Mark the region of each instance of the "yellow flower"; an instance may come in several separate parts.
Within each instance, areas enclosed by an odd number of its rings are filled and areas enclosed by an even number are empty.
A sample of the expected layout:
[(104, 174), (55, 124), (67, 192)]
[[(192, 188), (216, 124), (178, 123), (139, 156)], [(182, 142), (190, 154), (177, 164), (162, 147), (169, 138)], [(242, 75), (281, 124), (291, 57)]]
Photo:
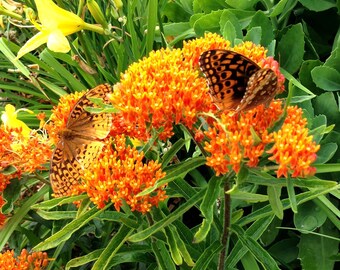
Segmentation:
[(47, 47), (51, 50), (57, 52), (61, 52), (65, 53), (70, 50), (70, 46), (66, 36), (74, 33), (86, 28), (86, 24), (80, 17), (75, 14), (63, 9), (59, 7), (51, 0), (35, 0), (36, 5), (40, 22), (40, 25), (32, 19), (31, 20), (34, 25), (40, 32), (27, 41), (25, 45), (18, 51), (17, 59), (21, 57), (25, 54), (37, 48), (42, 44), (47, 43)]
[(25, 110), (29, 112), (31, 112), (30, 110), (24, 109), (15, 110), (14, 106), (8, 103), (5, 107), (5, 112), (2, 113), (1, 119), (4, 125), (6, 130), (13, 129), (20, 129), (23, 136), (23, 137), (29, 139), (30, 129), (22, 120), (17, 119), (17, 113), (20, 111)]

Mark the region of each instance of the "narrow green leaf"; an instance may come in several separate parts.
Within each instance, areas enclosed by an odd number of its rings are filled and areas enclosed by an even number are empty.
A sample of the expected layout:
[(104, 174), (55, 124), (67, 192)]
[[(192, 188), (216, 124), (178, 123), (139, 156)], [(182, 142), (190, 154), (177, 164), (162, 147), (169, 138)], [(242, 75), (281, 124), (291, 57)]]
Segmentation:
[(209, 232), (210, 230), (211, 225), (213, 222), (213, 214), (214, 216), (216, 202), (220, 192), (221, 188), (220, 189), (221, 181), (221, 177), (217, 177), (215, 176), (210, 179), (208, 183), (208, 187), (201, 204), (200, 207), (201, 212), (204, 218), (202, 224), (197, 232), (194, 237), (194, 243), (198, 243), (204, 240)]
[(193, 196), (185, 203), (180, 206), (180, 207), (170, 214), (165, 218), (149, 227), (148, 228), (137, 233), (133, 235), (129, 238), (129, 241), (134, 242), (138, 242), (144, 240), (171, 223), (177, 219), (182, 217), (183, 214), (187, 211), (194, 205), (199, 202), (202, 198), (204, 193), (205, 193), (205, 189), (203, 189), (197, 193)]
[(64, 228), (37, 245), (33, 248), (36, 251), (40, 251), (44, 250), (44, 251), (55, 247), (69, 239), (75, 231), (79, 230), (82, 226), (86, 225), (88, 222), (96, 217), (102, 212), (106, 209), (104, 208), (100, 210), (99, 210), (95, 207), (93, 208), (76, 219), (67, 224)]
[(289, 177), (286, 179), (287, 183), (287, 189), (290, 203), (292, 211), (295, 213), (297, 213), (297, 205), (295, 192), (294, 187), (294, 179), (292, 179)]
[(188, 173), (198, 167), (204, 164), (205, 164), (206, 161), (204, 157), (198, 157), (196, 158), (192, 158), (185, 161), (179, 164), (174, 165), (176, 166), (168, 167), (170, 169), (165, 171), (167, 172), (167, 173), (165, 177), (158, 181), (157, 182), (154, 186), (144, 190), (144, 191), (138, 194), (138, 196), (142, 196), (146, 195), (150, 193), (159, 187), (173, 181), (178, 178), (183, 177)]
[(211, 264), (211, 261), (214, 260), (219, 252), (222, 250), (222, 246), (220, 242), (221, 241), (214, 241), (210, 246), (206, 248), (202, 254), (198, 259), (196, 262), (195, 266), (191, 269), (194, 270), (198, 270), (213, 269), (217, 269), (217, 265), (216, 264), (214, 268)]
[(170, 253), (173, 260), (176, 265), (181, 265), (183, 262), (180, 252), (180, 251), (177, 245), (177, 240), (176, 242), (175, 237), (172, 230), (171, 231), (170, 226), (168, 226), (164, 228), (165, 232), (165, 234), (169, 248)]
[(280, 199), (281, 193), (281, 188), (279, 187), (268, 186), (267, 189), (267, 191), (269, 199), (270, 204), (274, 213), (278, 218), (282, 220), (283, 216), (283, 207)]
[(17, 209), (18, 211), (10, 218), (9, 219), (1, 229), (0, 232), (0, 250), (4, 247), (14, 231), (19, 225), (28, 212), (29, 211), (31, 210), (31, 206), (39, 200), (46, 194), (48, 193), (49, 188), (50, 187), (45, 185), (39, 190), (26, 200), (24, 204), (19, 208)]
[(253, 255), (257, 260), (259, 262), (263, 265), (264, 269), (277, 270), (275, 269), (279, 270), (279, 268), (277, 264), (273, 258), (270, 255), (257, 241), (250, 237), (244, 234), (244, 232), (241, 227), (234, 225), (233, 224), (232, 228), (237, 234), (238, 238), (244, 246), (248, 248), (248, 249)]
[(177, 268), (176, 267), (172, 260), (164, 243), (159, 240), (155, 240), (157, 241), (152, 243), (152, 247), (154, 254), (155, 254), (158, 266), (158, 269), (165, 270), (174, 270)]
[[(246, 231), (245, 234), (255, 240), (259, 239), (267, 229), (268, 227), (271, 223), (274, 218), (275, 217), (272, 213), (269, 217), (261, 218), (257, 219)], [(238, 241), (228, 256), (226, 261), (226, 265), (230, 267), (235, 267), (236, 265), (243, 257), (248, 251), (246, 247), (242, 245), (240, 241)]]
[(91, 269), (93, 270), (97, 270), (112, 269), (110, 265), (110, 262), (123, 244), (124, 244), (133, 231), (133, 230), (124, 225), (120, 227), (120, 228), (100, 255), (99, 257)]

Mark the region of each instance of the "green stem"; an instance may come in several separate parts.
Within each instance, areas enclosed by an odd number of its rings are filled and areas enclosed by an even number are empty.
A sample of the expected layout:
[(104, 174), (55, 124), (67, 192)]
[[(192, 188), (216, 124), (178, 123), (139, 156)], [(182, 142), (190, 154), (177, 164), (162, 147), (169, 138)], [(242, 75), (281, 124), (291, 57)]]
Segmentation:
[(92, 31), (98, 33), (102, 35), (105, 35), (106, 33), (105, 29), (102, 27), (98, 25), (90, 24), (85, 22), (83, 26), (83, 29), (86, 30)]
[(228, 177), (225, 182), (224, 189), (224, 218), (223, 231), (221, 239), (221, 244), (223, 247), (220, 254), (219, 259), (218, 266), (218, 270), (224, 270), (225, 268), (225, 259), (227, 251), (229, 236), (231, 221), (231, 200), (230, 196), (231, 195), (226, 192), (230, 189), (229, 180), (230, 178)]

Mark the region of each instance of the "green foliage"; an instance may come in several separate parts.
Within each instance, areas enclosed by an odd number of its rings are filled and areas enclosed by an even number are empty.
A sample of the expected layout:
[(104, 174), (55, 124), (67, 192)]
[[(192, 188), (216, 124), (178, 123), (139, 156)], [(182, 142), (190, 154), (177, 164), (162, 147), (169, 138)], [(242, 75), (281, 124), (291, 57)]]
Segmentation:
[[(50, 199), (50, 187), (45, 184), (38, 191), (30, 190), (43, 179), (48, 179), (48, 174), (40, 172), (21, 180), (13, 179), (4, 193), (6, 203), (1, 212), (13, 214), (0, 230), (0, 248), (7, 246), (18, 251), (25, 247), (38, 251), (46, 251), (53, 260), (48, 269), (174, 269), (217, 269), (221, 252), (226, 247), (225, 269), (334, 269), (339, 260), (340, 196), (338, 180), (340, 176), (340, 121), (339, 102), (340, 78), (339, 3), (331, 0), (286, 0), (276, 1), (202, 0), (150, 1), (124, 0), (122, 9), (116, 10), (112, 1), (97, 1), (111, 27), (107, 36), (89, 32), (79, 32), (69, 37), (72, 49), (69, 54), (51, 52), (45, 45), (16, 61), (15, 56), (20, 48), (35, 32), (30, 28), (17, 27), (7, 20), (0, 41), (0, 89), (1, 111), (8, 102), (19, 108), (28, 108), (36, 113), (45, 112), (48, 117), (60, 98), (67, 93), (92, 88), (101, 83), (116, 84), (129, 65), (148, 55), (150, 51), (165, 47), (181, 47), (184, 40), (202, 36), (207, 31), (218, 33), (233, 44), (248, 41), (263, 45), (280, 64), (287, 81), (286, 92), (280, 97), (303, 108), (310, 132), (321, 146), (316, 164), (317, 174), (309, 179), (278, 179), (265, 170), (243, 168), (237, 178), (230, 176), (215, 177), (205, 164), (205, 157), (194, 157), (193, 144), (179, 132), (174, 137), (171, 148), (159, 158), (167, 175), (156, 186), (145, 191), (142, 195), (150, 193), (166, 182), (169, 201), (163, 203), (146, 215), (132, 212), (124, 205), (121, 212), (114, 211), (111, 205), (99, 210), (86, 200), (78, 209), (71, 203), (87, 196)], [(83, 1), (61, 1), (55, 1), (65, 9), (76, 13), (84, 8)], [(225, 223), (229, 217), (231, 223), (228, 229), (231, 235), (224, 247), (220, 242)], [(40, 125), (33, 117), (24, 113), (21, 119), (33, 129)], [(224, 199), (230, 195), (230, 216), (225, 217)], [(222, 187), (226, 178), (234, 185), (225, 195)], [(85, 10), (85, 22), (94, 23), (93, 17)], [(153, 141), (142, 149), (151, 156)], [(173, 209), (169, 206), (176, 197), (180, 203)], [(174, 158), (178, 159), (177, 165), (169, 165)], [(28, 6), (32, 6), (32, 1), (23, 1)], [(16, 38), (9, 38), (12, 30)]]

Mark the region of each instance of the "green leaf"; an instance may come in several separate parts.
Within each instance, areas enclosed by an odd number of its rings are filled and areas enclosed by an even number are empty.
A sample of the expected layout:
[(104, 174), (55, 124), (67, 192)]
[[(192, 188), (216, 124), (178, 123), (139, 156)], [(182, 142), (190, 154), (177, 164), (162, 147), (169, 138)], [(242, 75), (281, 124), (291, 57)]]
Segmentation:
[[(322, 195), (338, 189), (340, 185), (336, 185), (334, 186), (329, 188), (321, 189), (315, 189), (296, 195), (297, 205), (299, 205), (305, 202), (316, 198)], [(250, 223), (255, 221), (258, 219), (270, 216), (272, 213), (272, 209), (270, 205), (267, 205), (255, 211), (242, 218), (238, 221), (239, 226), (243, 226)], [(289, 199), (283, 199), (282, 201), (283, 209), (285, 210), (289, 208), (290, 208), (290, 203)]]
[(52, 211), (50, 212), (42, 210), (38, 210), (37, 213), (40, 216), (46, 220), (59, 220), (72, 219), (76, 218), (77, 212), (75, 211)]
[(328, 143), (321, 145), (321, 146), (320, 150), (317, 153), (317, 159), (315, 163), (318, 164), (323, 164), (330, 160), (334, 155), (336, 152), (338, 148), (338, 145), (335, 143)]
[(331, 8), (336, 7), (336, 5), (335, 1), (329, 0), (299, 0), (300, 3), (308, 9), (314, 11), (318, 12), (326, 10)]
[[(312, 234), (302, 234), (300, 242), (298, 246), (299, 248), (299, 253), (298, 257), (300, 258), (303, 269), (314, 270), (326, 269), (325, 270), (331, 269), (335, 269), (334, 267), (335, 261), (331, 257), (339, 253), (338, 252), (339, 241)], [(320, 234), (332, 235), (338, 238), (339, 236), (339, 230), (335, 229), (328, 221), (320, 230)]]
[(259, 0), (238, 1), (240, 0), (226, 0), (226, 3), (232, 7), (236, 9), (249, 9), (255, 5), (258, 1)]
[(252, 29), (254, 27), (260, 27), (261, 29), (261, 35), (260, 37), (261, 39), (259, 44), (266, 47), (267, 46), (273, 41), (274, 37), (274, 33), (271, 21), (270, 20), (265, 14), (264, 12), (259, 10), (256, 13), (252, 18), (252, 19), (248, 27), (248, 29)]
[(215, 176), (210, 179), (208, 183), (208, 188), (205, 194), (201, 204), (200, 207), (201, 212), (204, 218), (202, 224), (195, 235), (193, 241), (194, 243), (198, 243), (204, 240), (209, 232), (213, 221), (214, 210), (216, 203), (218, 197), (221, 189), (220, 187), (221, 183), (221, 177), (217, 177)]
[(288, 71), (288, 72), (292, 74), (296, 72), (302, 64), (304, 52), (304, 33), (301, 24), (296, 24), (291, 27), (282, 37), (278, 45), (277, 51), (277, 55), (280, 55), (280, 63), (281, 67)]
[(340, 90), (340, 73), (335, 69), (330, 67), (324, 66), (318, 66), (313, 69), (311, 73), (313, 81), (317, 86), (327, 91), (336, 91)]
[(268, 186), (267, 189), (270, 205), (272, 208), (274, 214), (281, 220), (283, 219), (283, 207), (280, 199), (281, 193), (281, 188), (279, 187)]
[(223, 15), (223, 10), (217, 10), (219, 11), (214, 11), (209, 14), (201, 16), (199, 19), (197, 19), (193, 26), (194, 30), (199, 36), (203, 36), (205, 31), (214, 32), (219, 32), (220, 28), (220, 20), (222, 13)]
[(233, 45), (233, 43), (236, 38), (241, 39), (242, 39), (243, 35), (242, 32), (242, 28), (238, 19), (234, 13), (229, 10), (224, 10), (221, 16), (220, 21), (220, 27), (222, 35), (225, 39), (230, 41)]
[(222, 250), (222, 246), (220, 242), (221, 241), (216, 241), (211, 244), (211, 245), (204, 249), (204, 251), (200, 256), (196, 262), (195, 266), (191, 269), (194, 270), (213, 269), (217, 269), (217, 266), (214, 267), (210, 264), (212, 260), (216, 257), (216, 254)]
[(61, 205), (66, 204), (72, 203), (76, 201), (88, 198), (88, 196), (86, 195), (77, 195), (79, 196), (66, 197), (62, 197), (56, 198), (38, 203), (31, 206), (32, 209), (43, 209), (48, 210)]
[(176, 242), (175, 237), (172, 230), (171, 231), (170, 226), (168, 226), (164, 228), (167, 241), (169, 248), (170, 253), (173, 260), (176, 265), (181, 265), (183, 262), (180, 252), (180, 251), (177, 245), (177, 240)]
[(154, 254), (155, 254), (158, 267), (158, 269), (163, 270), (169, 269), (170, 270), (174, 270), (177, 268), (176, 267), (170, 256), (166, 246), (165, 245), (162, 241), (158, 240), (157, 240), (152, 243), (152, 247)]
[(188, 173), (198, 167), (202, 165), (206, 162), (205, 158), (201, 157), (196, 157), (198, 158), (192, 158), (185, 161), (181, 163), (171, 167), (166, 167), (169, 169), (164, 171), (166, 171), (166, 176), (159, 180), (154, 186), (147, 189), (146, 189), (138, 194), (138, 196), (142, 196), (146, 195), (150, 193), (159, 187), (172, 181), (173, 181), (178, 178), (183, 177)]
[(286, 179), (287, 183), (287, 187), (288, 195), (290, 203), (291, 208), (293, 212), (293, 213), (297, 213), (298, 210), (297, 209), (296, 197), (294, 187), (294, 179), (292, 179), (289, 177)]
[[(274, 218), (274, 216), (272, 213), (269, 217), (257, 219), (246, 231), (245, 234), (255, 240), (259, 239), (266, 231), (268, 227), (271, 223)], [(236, 265), (243, 257), (248, 251), (248, 249), (239, 241), (238, 241), (231, 251), (227, 258), (226, 263), (229, 267), (235, 267)]]
[(23, 205), (22, 205), (18, 208), (16, 213), (10, 218), (9, 219), (1, 229), (0, 232), (0, 249), (2, 249), (8, 241), (12, 234), (19, 226), (22, 222), (27, 213), (31, 210), (31, 206), (39, 200), (46, 194), (48, 193), (49, 187), (45, 185), (25, 201)]
[(264, 268), (264, 269), (268, 269), (275, 270), (275, 269), (279, 270), (279, 268), (276, 262), (264, 248), (252, 238), (244, 234), (244, 231), (239, 227), (235, 225), (231, 227), (236, 233), (243, 246), (247, 247), (248, 249), (253, 255), (257, 260), (257, 261), (261, 263)]
[(165, 218), (160, 221), (155, 223), (151, 226), (133, 235), (129, 238), (129, 241), (134, 242), (138, 242), (144, 240), (171, 223), (177, 219), (181, 218), (184, 213), (190, 209), (190, 208), (201, 200), (205, 191), (205, 189), (203, 189), (197, 193), (193, 196), (185, 203), (180, 206), (180, 207), (170, 214)]
[(190, 255), (184, 242), (180, 236), (178, 232), (179, 228), (180, 229), (179, 227), (177, 231), (177, 227), (173, 225), (169, 225), (170, 230), (171, 229), (178, 248), (184, 260), (188, 266), (194, 266), (195, 264)]
[(244, 39), (244, 41), (250, 41), (256, 44), (261, 44), (262, 34), (262, 28), (258, 26), (254, 27), (253, 27), (249, 30), (248, 31)]
[(301, 229), (307, 231), (313, 231), (323, 225), (327, 218), (327, 216), (324, 211), (323, 211), (314, 202), (310, 201), (298, 206), (298, 211), (294, 216), (294, 223), (297, 229)]
[(100, 255), (98, 259), (96, 261), (91, 269), (93, 270), (112, 269), (110, 263), (111, 261), (119, 250), (121, 246), (125, 243), (128, 237), (132, 234), (133, 230), (123, 225), (120, 228)]
[[(95, 207), (93, 207), (93, 208), (69, 223), (59, 231), (54, 234), (42, 242), (37, 245), (33, 248), (36, 251), (40, 251), (44, 250), (44, 251), (55, 247), (68, 240), (72, 235), (75, 232), (81, 228), (85, 225), (91, 220), (98, 216), (99, 214), (105, 210), (105, 208), (99, 210)], [(109, 205), (105, 206), (108, 207)]]

